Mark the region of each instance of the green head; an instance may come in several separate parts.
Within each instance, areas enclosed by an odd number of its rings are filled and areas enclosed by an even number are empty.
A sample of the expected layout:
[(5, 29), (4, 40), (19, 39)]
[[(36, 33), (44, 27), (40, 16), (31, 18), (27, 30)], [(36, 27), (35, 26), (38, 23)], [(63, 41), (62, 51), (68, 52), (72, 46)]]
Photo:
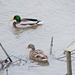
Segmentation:
[(14, 18), (13, 18), (9, 21), (16, 20), (16, 22), (20, 22), (21, 20), (21, 19), (19, 15), (15, 15)]

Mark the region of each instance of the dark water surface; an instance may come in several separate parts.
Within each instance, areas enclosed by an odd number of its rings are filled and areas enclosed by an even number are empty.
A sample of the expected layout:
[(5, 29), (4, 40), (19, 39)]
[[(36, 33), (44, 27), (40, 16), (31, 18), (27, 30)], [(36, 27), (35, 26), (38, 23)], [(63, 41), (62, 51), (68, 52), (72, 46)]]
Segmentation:
[[(28, 55), (30, 50), (26, 50), (25, 47), (27, 47), (27, 45), (31, 43), (34, 44), (37, 49), (39, 48), (43, 50), (45, 54), (47, 54), (49, 58), (49, 65), (43, 65), (42, 63), (37, 65), (37, 63), (31, 63), (30, 61), (24, 65), (21, 64), (20, 66), (9, 67), (8, 70), (9, 75), (65, 75), (66, 73), (66, 63), (62, 61), (63, 62), (53, 59), (53, 57), (60, 56), (65, 48), (73, 41), (75, 40), (75, 0), (0, 0), (0, 41), (9, 54), (9, 55), (20, 56), (24, 56), (26, 58)], [(18, 29), (14, 28), (12, 24), (13, 22), (10, 21), (11, 17), (12, 19), (14, 15), (20, 15), (23, 19), (24, 17), (31, 18), (35, 18), (39, 19), (43, 21), (43, 25), (32, 27), (34, 28)], [(52, 36), (54, 37), (54, 41), (53, 52), (54, 56), (49, 56), (50, 42)], [(4, 54), (1, 49), (0, 55), (0, 59), (4, 59), (5, 58), (5, 54)], [(73, 60), (73, 75), (75, 74), (75, 64)], [(6, 75), (6, 71), (4, 70), (0, 72), (0, 75)], [(30, 69), (29, 67), (30, 65)]]

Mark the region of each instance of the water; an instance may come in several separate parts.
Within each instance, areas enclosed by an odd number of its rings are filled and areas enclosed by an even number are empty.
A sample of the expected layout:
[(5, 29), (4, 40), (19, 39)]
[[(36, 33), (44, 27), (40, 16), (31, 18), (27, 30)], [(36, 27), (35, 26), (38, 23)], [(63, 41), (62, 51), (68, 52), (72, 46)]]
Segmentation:
[[(73, 41), (75, 40), (75, 6), (75, 1), (73, 0), (13, 0), (0, 0), (0, 41), (9, 54), (9, 55), (20, 56), (24, 55), (23, 56), (27, 57), (30, 50), (26, 50), (25, 47), (27, 47), (27, 45), (31, 43), (34, 44), (37, 49), (39, 48), (43, 50), (45, 54), (47, 54), (49, 57), (49, 65), (46, 66), (38, 65), (35, 63), (28, 63), (23, 66), (24, 65), (19, 66), (9, 67), (8, 70), (9, 75), (25, 75), (23, 74), (32, 75), (42, 75), (40, 74), (47, 75), (65, 75), (66, 73), (66, 63), (64, 62), (58, 61), (54, 59), (49, 56), (50, 42), (52, 35), (54, 39), (53, 52), (55, 56), (60, 56), (65, 48)], [(20, 15), (23, 19), (24, 17), (31, 18), (35, 18), (39, 19), (43, 21), (43, 25), (38, 26), (31, 28), (22, 29), (18, 29), (14, 28), (12, 24), (14, 22), (8, 21), (15, 15)], [(4, 54), (1, 49), (0, 59), (4, 59), (6, 57), (5, 54)], [(6, 75), (6, 71), (4, 70), (0, 72), (1, 74), (2, 75)], [(73, 64), (73, 75), (75, 74), (75, 70), (74, 65), (75, 67), (74, 61)], [(34, 66), (32, 67), (31, 67), (28, 69), (29, 66)]]

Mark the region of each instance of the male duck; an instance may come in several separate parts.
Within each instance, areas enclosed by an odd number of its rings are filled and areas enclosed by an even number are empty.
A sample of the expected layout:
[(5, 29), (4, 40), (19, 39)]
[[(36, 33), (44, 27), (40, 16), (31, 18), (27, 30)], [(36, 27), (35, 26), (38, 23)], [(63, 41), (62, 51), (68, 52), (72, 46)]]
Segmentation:
[(30, 27), (40, 24), (40, 21), (42, 24), (42, 21), (35, 19), (26, 18), (20, 19), (22, 18), (18, 15), (15, 15), (14, 18), (10, 19), (10, 21), (15, 20), (17, 21), (15, 22), (13, 22), (13, 26), (16, 27)]
[(42, 50), (38, 49), (39, 50), (35, 50), (35, 48), (33, 44), (29, 44), (27, 48), (26, 46), (26, 49), (31, 48), (32, 49), (29, 54), (29, 58), (32, 60), (34, 60), (38, 62), (48, 62), (48, 57), (44, 54)]

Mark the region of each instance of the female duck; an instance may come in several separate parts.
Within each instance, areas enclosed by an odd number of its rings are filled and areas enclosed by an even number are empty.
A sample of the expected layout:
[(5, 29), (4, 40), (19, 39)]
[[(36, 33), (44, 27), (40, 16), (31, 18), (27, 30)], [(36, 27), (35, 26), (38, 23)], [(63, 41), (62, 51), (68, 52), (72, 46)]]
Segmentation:
[(32, 48), (30, 49), (32, 49), (29, 54), (30, 59), (33, 60), (40, 62), (48, 62), (48, 57), (42, 52), (44, 51), (37, 49), (39, 50), (35, 50), (35, 48), (33, 44), (29, 44), (27, 48), (26, 49)]
[(26, 18), (20, 19), (22, 18), (18, 15), (15, 15), (14, 18), (13, 18), (9, 21), (16, 20), (16, 22), (13, 22), (13, 26), (16, 27), (30, 27), (40, 24), (41, 21), (36, 19), (32, 19)]

